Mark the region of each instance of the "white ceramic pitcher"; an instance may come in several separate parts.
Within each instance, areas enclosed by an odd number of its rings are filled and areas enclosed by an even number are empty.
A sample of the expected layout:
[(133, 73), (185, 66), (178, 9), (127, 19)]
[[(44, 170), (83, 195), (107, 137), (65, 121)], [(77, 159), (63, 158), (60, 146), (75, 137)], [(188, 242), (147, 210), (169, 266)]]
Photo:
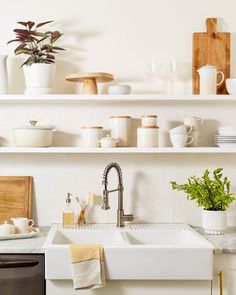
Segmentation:
[[(224, 73), (221, 71), (217, 71), (217, 68), (214, 66), (210, 65), (206, 64), (208, 65), (203, 66), (196, 71), (199, 73), (200, 79), (200, 94), (212, 95), (216, 94), (217, 87), (221, 85), (224, 81), (225, 77), (224, 78)], [(218, 74), (221, 75), (221, 80), (218, 84), (217, 81), (217, 76)]]

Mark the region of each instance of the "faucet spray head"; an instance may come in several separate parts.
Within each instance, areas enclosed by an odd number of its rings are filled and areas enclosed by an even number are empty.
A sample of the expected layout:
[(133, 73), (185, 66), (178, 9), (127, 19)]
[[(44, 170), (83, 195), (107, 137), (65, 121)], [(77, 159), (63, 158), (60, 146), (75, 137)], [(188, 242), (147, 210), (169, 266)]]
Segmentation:
[(104, 190), (103, 193), (103, 203), (102, 208), (103, 210), (107, 210), (110, 209), (109, 202), (109, 198), (108, 194), (109, 194), (107, 190)]

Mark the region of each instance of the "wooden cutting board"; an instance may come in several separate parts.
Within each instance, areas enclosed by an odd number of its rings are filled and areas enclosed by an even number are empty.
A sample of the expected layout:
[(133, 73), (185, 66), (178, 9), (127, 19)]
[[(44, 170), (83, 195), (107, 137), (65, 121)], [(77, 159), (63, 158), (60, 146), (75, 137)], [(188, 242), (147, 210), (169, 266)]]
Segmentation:
[(32, 193), (32, 177), (28, 176), (0, 176), (0, 223), (2, 223), (6, 220), (10, 222), (11, 217), (26, 217), (31, 218)]
[[(196, 70), (207, 64), (209, 64), (217, 67), (217, 70), (221, 71), (225, 74), (225, 79), (230, 77), (230, 33), (217, 32), (217, 18), (208, 18), (206, 21), (207, 32), (193, 34), (192, 61), (192, 67), (193, 89), (193, 94), (199, 94), (199, 76)], [(217, 94), (227, 94), (225, 82), (217, 88)]]

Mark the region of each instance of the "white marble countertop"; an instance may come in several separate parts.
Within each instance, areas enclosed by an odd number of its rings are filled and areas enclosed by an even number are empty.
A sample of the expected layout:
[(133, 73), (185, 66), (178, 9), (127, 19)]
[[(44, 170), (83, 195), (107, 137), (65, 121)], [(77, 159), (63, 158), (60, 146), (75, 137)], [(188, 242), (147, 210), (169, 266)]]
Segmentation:
[(194, 229), (198, 231), (201, 235), (213, 244), (215, 248), (214, 252), (215, 254), (219, 253), (236, 254), (236, 227), (229, 227), (224, 235), (213, 235), (205, 234), (202, 228), (200, 227), (194, 227)]
[[(9, 253), (44, 253), (43, 245), (50, 227), (39, 227), (40, 233), (36, 237), (24, 239), (18, 239), (12, 240), (0, 241), (0, 254)], [(215, 246), (214, 253), (221, 253), (236, 254), (236, 227), (232, 227), (228, 229), (224, 235), (211, 235), (205, 234), (201, 227), (194, 227), (195, 231), (196, 230)]]
[(32, 238), (6, 240), (0, 241), (0, 254), (8, 253), (18, 253), (16, 254), (25, 253), (44, 253), (43, 245), (48, 232), (50, 228), (51, 227), (39, 227), (40, 233), (36, 236)]

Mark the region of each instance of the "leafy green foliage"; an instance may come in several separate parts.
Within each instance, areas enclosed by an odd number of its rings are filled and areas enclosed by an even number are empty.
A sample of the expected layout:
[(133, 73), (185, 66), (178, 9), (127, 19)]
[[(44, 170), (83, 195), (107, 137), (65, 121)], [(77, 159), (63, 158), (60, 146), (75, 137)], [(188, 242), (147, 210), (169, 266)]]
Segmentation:
[(223, 168), (219, 168), (213, 171), (213, 177), (211, 179), (209, 170), (206, 170), (201, 178), (194, 176), (188, 178), (188, 183), (182, 184), (178, 184), (174, 181), (170, 182), (173, 190), (184, 191), (187, 195), (187, 200), (194, 200), (198, 205), (203, 207), (207, 210), (219, 211), (226, 210), (235, 199), (234, 195), (230, 191), (230, 182), (228, 178), (223, 176)]
[(15, 29), (13, 30), (16, 35), (15, 39), (9, 41), (8, 44), (14, 42), (20, 43), (14, 51), (15, 55), (24, 54), (29, 55), (28, 59), (21, 65), (31, 65), (35, 63), (44, 63), (49, 64), (55, 62), (55, 58), (54, 54), (59, 51), (64, 50), (63, 48), (54, 46), (54, 43), (63, 35), (58, 31), (53, 31), (39, 32), (37, 29), (52, 22), (53, 21), (48, 21), (36, 24), (36, 23), (31, 21), (25, 22), (21, 21), (17, 23), (24, 27), (24, 29)]

